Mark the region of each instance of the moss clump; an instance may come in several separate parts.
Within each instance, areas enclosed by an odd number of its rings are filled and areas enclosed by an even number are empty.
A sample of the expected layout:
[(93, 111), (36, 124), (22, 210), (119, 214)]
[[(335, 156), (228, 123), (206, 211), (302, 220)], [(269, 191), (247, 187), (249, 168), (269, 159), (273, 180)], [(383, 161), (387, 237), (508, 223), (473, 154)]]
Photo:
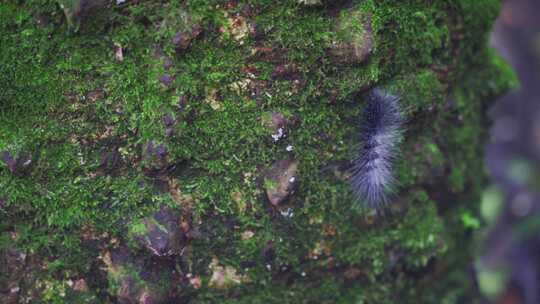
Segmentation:
[[(100, 253), (126, 246), (130, 234), (145, 231), (131, 221), (147, 217), (164, 205), (181, 207), (179, 223), (187, 240), (184, 252), (165, 258), (164, 270), (176, 269), (171, 276), (177, 287), (157, 293), (167, 298), (198, 303), (337, 303), (405, 303), (474, 302), (475, 294), (463, 275), (471, 241), (462, 214), (476, 215), (480, 192), (485, 180), (481, 158), (487, 123), (484, 113), (490, 101), (516, 84), (511, 70), (486, 46), (487, 32), (497, 14), (499, 1), (360, 1), (304, 5), (295, 0), (279, 2), (264, 0), (229, 3), (220, 1), (144, 2), (106, 5), (83, 19), (77, 33), (68, 33), (69, 26), (56, 1), (37, 0), (33, 1), (4, 1), (0, 6), (0, 134), (0, 149), (14, 157), (31, 155), (29, 170), (15, 171), (3, 164), (0, 168), (0, 247), (15, 247), (47, 265), (38, 273), (56, 287), (32, 293), (35, 300), (63, 299), (63, 282), (72, 277), (86, 277), (95, 302), (104, 302), (115, 294), (115, 280), (101, 270)], [(358, 116), (364, 103), (363, 92), (376, 85), (401, 96), (408, 123), (396, 171), (401, 189), (386, 217), (379, 217), (358, 208), (340, 169), (356, 152)], [(271, 207), (265, 194), (264, 170), (283, 158), (298, 161), (297, 188), (281, 206)], [(337, 64), (331, 48), (333, 41), (363, 43), (368, 35), (374, 45), (365, 59), (352, 65)], [(212, 287), (209, 266), (216, 257), (224, 268), (247, 280), (224, 289)], [(267, 122), (269, 113), (282, 113), (286, 124), (284, 136), (274, 140)], [(153, 264), (157, 259), (133, 248), (130, 263), (136, 266)], [(167, 286), (158, 278), (145, 283), (151, 289)]]

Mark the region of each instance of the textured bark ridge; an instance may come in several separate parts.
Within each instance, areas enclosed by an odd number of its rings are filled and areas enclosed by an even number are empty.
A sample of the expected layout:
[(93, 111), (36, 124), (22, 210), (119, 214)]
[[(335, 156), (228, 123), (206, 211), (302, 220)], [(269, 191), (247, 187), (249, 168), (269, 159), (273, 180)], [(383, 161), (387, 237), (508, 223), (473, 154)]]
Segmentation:
[[(482, 149), (488, 123), (484, 111), (496, 97), (515, 85), (513, 73), (487, 45), (488, 32), (499, 11), (499, 1), (440, 0), (434, 1), (271, 1), (263, 0), (241, 1), (192, 0), (180, 1), (102, 1), (87, 12), (78, 0), (57, 2), (45, 0), (5, 1), (0, 4), (0, 153), (0, 302), (104, 303), (471, 303), (478, 297), (470, 273), (472, 236), (480, 192), (485, 182)], [(350, 190), (347, 170), (359, 147), (358, 130), (367, 92), (375, 86), (399, 97), (406, 122), (400, 152), (393, 167), (398, 189), (383, 216), (361, 208)]]

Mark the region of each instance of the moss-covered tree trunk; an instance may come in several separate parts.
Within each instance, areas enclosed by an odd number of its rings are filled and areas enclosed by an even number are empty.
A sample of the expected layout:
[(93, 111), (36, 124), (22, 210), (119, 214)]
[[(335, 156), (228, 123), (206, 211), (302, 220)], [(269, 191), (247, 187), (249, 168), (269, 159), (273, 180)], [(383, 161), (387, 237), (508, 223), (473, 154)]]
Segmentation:
[[(499, 11), (499, 0), (380, 1), (285, 1), (253, 0), (119, 1), (108, 3), (72, 0), (57, 1), (5, 1), (0, 4), (0, 149), (3, 163), (0, 167), (0, 302), (65, 303), (358, 303), (473, 303), (478, 298), (468, 270), (472, 255), (471, 229), (476, 228), (479, 194), (485, 181), (482, 151), (487, 125), (485, 110), (493, 99), (515, 83), (511, 71), (487, 45), (488, 32)], [(351, 194), (347, 169), (360, 144), (357, 133), (367, 93), (375, 86), (399, 97), (406, 120), (403, 143), (393, 168), (398, 188), (383, 216), (362, 206)]]

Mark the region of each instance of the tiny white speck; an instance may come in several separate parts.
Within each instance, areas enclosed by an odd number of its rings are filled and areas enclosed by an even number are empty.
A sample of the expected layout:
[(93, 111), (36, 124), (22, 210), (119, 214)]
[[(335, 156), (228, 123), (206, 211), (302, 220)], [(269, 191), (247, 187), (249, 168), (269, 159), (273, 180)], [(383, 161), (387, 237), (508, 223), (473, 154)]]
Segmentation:
[(127, 0), (116, 0), (116, 4), (118, 5), (122, 4)]
[(270, 264), (266, 264), (266, 267), (268, 271), (271, 271), (272, 267)]
[(291, 208), (286, 208), (285, 210), (281, 210), (280, 213), (283, 217), (288, 218), (292, 218), (294, 214), (294, 210)]
[(272, 139), (273, 137), (274, 142), (276, 142), (280, 140), (280, 139), (284, 137), (284, 132), (283, 128), (279, 128), (277, 131), (277, 133), (271, 135)]
[(305, 271), (304, 273), (303, 271), (301, 274), (302, 277), (305, 277), (306, 275)]
[(294, 183), (296, 179), (295, 178), (294, 176), (289, 179), (289, 183)]
[(286, 151), (290, 152), (293, 151), (293, 146), (292, 145), (288, 145), (286, 148)]

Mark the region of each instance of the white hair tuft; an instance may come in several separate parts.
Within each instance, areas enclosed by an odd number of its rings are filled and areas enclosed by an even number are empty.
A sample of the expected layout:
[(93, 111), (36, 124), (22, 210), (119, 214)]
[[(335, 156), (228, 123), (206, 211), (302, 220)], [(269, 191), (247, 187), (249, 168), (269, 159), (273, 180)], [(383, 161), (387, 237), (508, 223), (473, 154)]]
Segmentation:
[(353, 192), (366, 208), (378, 209), (387, 205), (389, 196), (393, 191), (396, 183), (393, 174), (393, 165), (399, 145), (403, 137), (403, 127), (404, 121), (398, 97), (387, 93), (379, 89), (373, 89), (368, 96), (367, 102), (363, 111), (360, 127), (360, 140), (361, 144), (357, 156), (353, 161), (351, 172), (350, 182)]

